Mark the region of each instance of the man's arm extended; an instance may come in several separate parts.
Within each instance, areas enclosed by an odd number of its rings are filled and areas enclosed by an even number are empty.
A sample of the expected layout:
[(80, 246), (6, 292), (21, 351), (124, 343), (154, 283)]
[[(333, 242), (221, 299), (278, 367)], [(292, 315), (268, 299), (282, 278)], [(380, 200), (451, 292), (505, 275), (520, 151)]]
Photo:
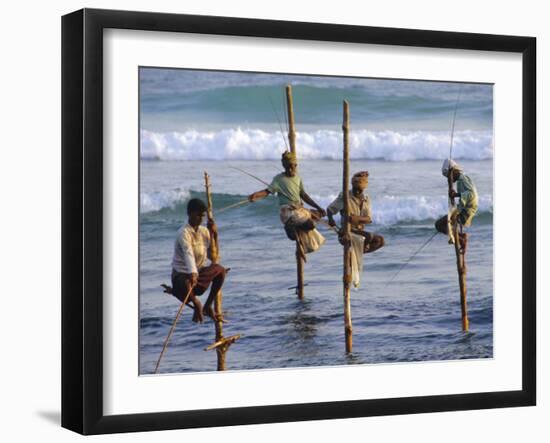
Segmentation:
[(331, 208), (327, 208), (326, 214), (327, 212), (328, 221), (329, 225), (333, 227), (336, 226), (336, 222), (334, 221), (333, 214), (330, 209)]
[(333, 227), (337, 225), (333, 217), (340, 211), (342, 210), (343, 206), (343, 202), (342, 193), (340, 193), (334, 201), (328, 206), (326, 211), (328, 219), (329, 225)]
[(271, 193), (268, 189), (264, 189), (253, 193), (248, 196), (248, 199), (250, 202), (254, 202), (262, 199), (266, 197)]
[(300, 196), (304, 202), (318, 210), (322, 215), (322, 216), (326, 216), (326, 211), (317, 204), (304, 190), (300, 190)]

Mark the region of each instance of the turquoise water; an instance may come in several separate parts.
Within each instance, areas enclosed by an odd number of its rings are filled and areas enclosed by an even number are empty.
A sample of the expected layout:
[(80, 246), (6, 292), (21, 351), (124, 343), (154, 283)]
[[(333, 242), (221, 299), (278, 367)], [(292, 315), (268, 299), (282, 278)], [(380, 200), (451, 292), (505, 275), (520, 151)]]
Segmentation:
[[(295, 285), (294, 245), (285, 237), (274, 196), (217, 214), (223, 265), (232, 268), (224, 285), (225, 335), (243, 334), (226, 355), (229, 370), (485, 358), (493, 356), (493, 237), (492, 214), (493, 153), (491, 121), (492, 87), (485, 85), (464, 85), (457, 117), (454, 154), (478, 188), (481, 208), (471, 228), (468, 258), (468, 298), (471, 330), (467, 335), (461, 332), (459, 293), (454, 250), (440, 234), (405, 267), (392, 283), (387, 284), (398, 269), (432, 235), (434, 220), (447, 212), (446, 181), (440, 172), (441, 160), (449, 154), (450, 123), (457, 95), (457, 85), (447, 83), (363, 81), (351, 79), (286, 78), (164, 70), (142, 74), (141, 100), (140, 261), (140, 373), (152, 373), (166, 335), (180, 304), (174, 297), (164, 294), (159, 284), (169, 283), (171, 258), (176, 230), (186, 221), (185, 206), (189, 197), (204, 197), (203, 170), (211, 175), (215, 209), (221, 209), (266, 186), (230, 167), (238, 166), (268, 181), (281, 170), (279, 159), (284, 143), (273, 109), (277, 110), (284, 133), (281, 85), (293, 79), (298, 136), (299, 170), (309, 194), (324, 207), (337, 195), (342, 182), (340, 103), (342, 96), (349, 98), (352, 111), (351, 170), (370, 170), (369, 194), (372, 200), (374, 223), (368, 229), (384, 235), (387, 247), (366, 256), (361, 288), (352, 291), (354, 354), (345, 355), (341, 274), (343, 250), (333, 233), (319, 226), (327, 241), (320, 251), (309, 255), (305, 270), (305, 301), (299, 301), (290, 287)], [(213, 323), (192, 324), (190, 311), (183, 314), (161, 366), (162, 374), (216, 370), (216, 353), (202, 350), (214, 341)], [(263, 96), (266, 91), (273, 95), (273, 107)]]

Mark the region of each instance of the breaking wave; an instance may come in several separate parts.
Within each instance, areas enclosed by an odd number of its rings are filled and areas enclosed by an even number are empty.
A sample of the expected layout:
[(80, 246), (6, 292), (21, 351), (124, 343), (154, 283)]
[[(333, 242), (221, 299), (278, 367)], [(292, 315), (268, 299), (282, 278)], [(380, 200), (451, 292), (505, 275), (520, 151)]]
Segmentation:
[[(281, 132), (270, 132), (258, 129), (249, 129), (234, 128), (217, 131), (206, 132), (194, 130), (160, 133), (142, 130), (140, 151), (142, 160), (271, 160), (280, 159), (286, 138)], [(411, 131), (399, 132), (387, 130), (377, 131), (363, 129), (350, 132), (350, 157), (354, 159), (379, 159), (388, 161), (441, 160), (449, 156), (450, 137), (448, 131)], [(340, 159), (342, 155), (342, 132), (330, 130), (318, 130), (297, 133), (298, 156), (303, 159)], [(456, 131), (454, 136), (453, 151), (453, 159), (484, 160), (493, 158), (493, 140), (491, 131), (481, 130)]]
[(152, 192), (152, 193), (141, 192), (140, 197), (140, 213), (146, 213), (157, 212), (164, 209), (175, 209), (178, 204), (182, 204), (189, 199), (190, 193), (188, 190), (174, 189), (176, 190)]
[[(386, 195), (372, 200), (373, 223), (386, 226), (404, 223), (410, 223), (432, 221), (447, 213), (448, 207), (448, 201), (446, 197), (408, 196), (400, 196)], [(177, 190), (141, 194), (141, 214), (153, 214), (162, 211), (184, 211), (187, 200), (192, 197), (204, 198), (204, 194), (192, 191)], [(246, 195), (218, 194), (213, 194), (214, 209), (219, 209), (246, 199)], [(260, 203), (255, 203), (254, 212), (256, 216), (276, 216), (276, 203), (273, 199), (270, 205), (267, 200)], [(477, 217), (484, 215), (491, 216), (493, 209), (491, 195), (479, 196), (479, 211)], [(332, 195), (311, 195), (323, 208), (327, 206), (336, 198), (336, 194)], [(251, 205), (244, 205), (224, 213), (236, 215), (239, 210), (250, 210)]]
[[(382, 225), (391, 225), (406, 222), (413, 222), (429, 220), (435, 220), (448, 212), (448, 199), (444, 197), (438, 198), (430, 198), (423, 196), (397, 197), (393, 196), (385, 196), (379, 199), (375, 199), (372, 204), (373, 212), (373, 222)], [(492, 196), (481, 196), (479, 199), (479, 209), (478, 216), (482, 214), (492, 213)]]
[[(440, 197), (414, 196), (400, 196), (387, 195), (371, 200), (372, 213), (373, 223), (379, 225), (394, 225), (402, 223), (406, 223), (428, 221), (432, 221), (446, 214), (448, 210), (448, 199), (444, 196)], [(492, 197), (489, 195), (479, 197), (479, 203), (478, 216), (482, 214), (492, 214)], [(336, 194), (328, 196), (312, 196), (322, 207), (326, 207), (336, 198)]]

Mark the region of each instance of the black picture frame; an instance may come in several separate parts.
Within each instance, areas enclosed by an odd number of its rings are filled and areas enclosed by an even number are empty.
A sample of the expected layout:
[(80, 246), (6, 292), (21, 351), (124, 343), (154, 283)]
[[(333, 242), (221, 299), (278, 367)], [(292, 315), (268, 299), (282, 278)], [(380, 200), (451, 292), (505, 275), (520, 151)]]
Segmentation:
[[(297, 421), (536, 405), (536, 38), (525, 37), (402, 29), (172, 14), (83, 9), (62, 17), (62, 426), (83, 434), (94, 434)], [(517, 53), (522, 54), (522, 173), (523, 197), (522, 220), (522, 389), (514, 391), (492, 392), (299, 404), (289, 404), (105, 416), (103, 410), (103, 296), (102, 292), (103, 276), (103, 145), (103, 31), (108, 28), (307, 40), (432, 48), (446, 48)]]

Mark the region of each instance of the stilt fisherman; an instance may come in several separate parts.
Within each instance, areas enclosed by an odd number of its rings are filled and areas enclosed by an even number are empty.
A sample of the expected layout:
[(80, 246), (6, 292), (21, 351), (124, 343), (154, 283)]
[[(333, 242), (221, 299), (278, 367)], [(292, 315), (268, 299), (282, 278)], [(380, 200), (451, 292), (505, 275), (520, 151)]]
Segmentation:
[[(443, 216), (435, 222), (435, 226), (438, 232), (448, 235), (449, 231), (449, 224), (453, 225), (456, 221), (462, 227), (466, 227), (470, 226), (473, 218), (476, 214), (478, 210), (478, 194), (475, 186), (471, 178), (463, 173), (462, 167), (452, 160), (447, 159), (443, 162), (442, 169), (442, 175), (448, 178), (450, 173), (452, 184), (456, 183), (456, 192), (453, 188), (449, 189), (449, 199), (459, 198), (458, 206), (453, 210), (451, 214)], [(468, 238), (467, 234), (460, 229), (459, 232), (459, 240), (461, 251), (464, 255), (467, 247)]]
[[(172, 262), (172, 289), (171, 293), (181, 302), (185, 301), (186, 294), (191, 291), (189, 301), (193, 304), (194, 310), (193, 321), (203, 323), (205, 314), (216, 321), (216, 315), (212, 306), (218, 292), (222, 288), (227, 270), (219, 264), (213, 263), (207, 264), (207, 258), (211, 260), (211, 250), (212, 240), (211, 235), (217, 237), (218, 233), (216, 224), (212, 220), (207, 221), (208, 228), (201, 225), (207, 211), (207, 206), (202, 200), (195, 198), (189, 201), (187, 206), (188, 222), (178, 230), (174, 245), (174, 252)], [(198, 298), (211, 286), (209, 295), (203, 307)]]
[[(385, 243), (383, 236), (370, 232), (364, 231), (365, 224), (372, 224), (372, 210), (369, 196), (365, 191), (368, 186), (368, 182), (369, 175), (368, 171), (361, 171), (353, 175), (351, 182), (353, 188), (349, 191), (350, 223), (352, 227), (351, 234), (352, 274), (352, 281), (355, 287), (359, 287), (363, 264), (363, 254), (373, 252), (383, 247)], [(335, 200), (328, 206), (327, 211), (328, 218), (330, 226), (336, 226), (333, 216), (344, 209), (343, 193), (341, 192)]]
[[(264, 198), (271, 194), (277, 194), (280, 208), (280, 219), (284, 226), (286, 234), (290, 240), (297, 240), (303, 253), (301, 257), (305, 260), (305, 254), (318, 250), (324, 244), (325, 239), (316, 228), (316, 221), (325, 216), (325, 212), (306, 192), (301, 178), (297, 172), (297, 159), (295, 154), (289, 151), (285, 151), (282, 156), (282, 163), (284, 171), (273, 178), (267, 189), (258, 191), (249, 195), (249, 201), (254, 202)], [(316, 209), (308, 209), (303, 206), (304, 202)]]

